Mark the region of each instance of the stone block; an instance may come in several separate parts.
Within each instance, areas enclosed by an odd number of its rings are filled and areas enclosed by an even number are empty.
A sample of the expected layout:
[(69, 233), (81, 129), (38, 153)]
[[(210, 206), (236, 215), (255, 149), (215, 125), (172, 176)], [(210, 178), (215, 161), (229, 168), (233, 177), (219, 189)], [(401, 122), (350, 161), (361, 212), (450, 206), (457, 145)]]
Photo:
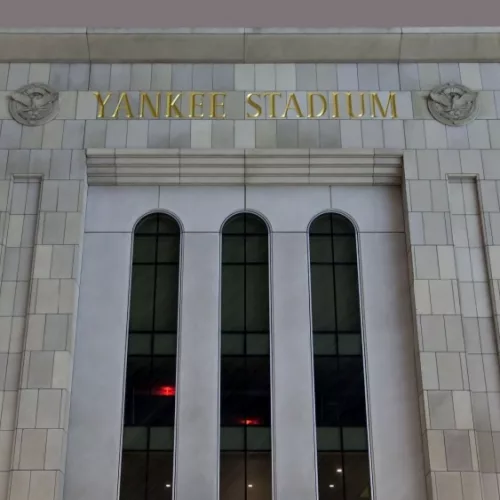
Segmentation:
[(64, 129), (62, 141), (62, 149), (81, 149), (83, 145), (85, 122), (84, 120), (66, 120), (64, 123)]
[[(235, 90), (251, 91), (255, 89), (255, 65), (251, 64), (236, 64), (234, 70), (235, 86)], [(295, 70), (294, 65), (279, 65), (282, 66), (286, 66), (287, 70), (283, 69), (281, 70), (283, 74), (280, 81), (284, 88), (277, 88), (277, 90), (296, 90), (294, 85), (292, 89), (287, 89), (285, 85), (291, 84), (292, 82), (290, 79), (293, 75), (293, 82), (295, 82)]]
[(193, 64), (173, 64), (172, 67), (172, 89), (176, 91), (189, 90), (193, 89)]
[(230, 91), (235, 89), (235, 78), (234, 65), (230, 64), (213, 64), (213, 90), (218, 91)]
[[(304, 91), (316, 91), (320, 88), (318, 86), (316, 64), (295, 64), (296, 76), (296, 89)], [(329, 89), (331, 87), (326, 87)]]
[(172, 64), (152, 64), (151, 90), (168, 90), (172, 89)]
[(28, 80), (30, 65), (29, 63), (11, 63), (10, 65), (6, 90), (17, 90), (18, 88), (27, 84)]
[(255, 91), (272, 91), (276, 90), (276, 64), (258, 64), (254, 66), (255, 70)]
[(65, 63), (54, 63), (50, 65), (49, 85), (56, 90), (60, 91), (64, 91), (68, 90), (69, 76), (69, 64)]
[(133, 90), (146, 91), (150, 90), (151, 86), (152, 74), (152, 64), (132, 64), (131, 69), (131, 76), (130, 89)]
[(19, 468), (22, 470), (43, 470), (44, 464), (45, 452), (47, 436), (47, 431), (42, 429), (25, 429), (22, 434), (22, 438), (20, 460)]
[(440, 84), (439, 68), (437, 63), (418, 63), (419, 86), (421, 90), (431, 90), (436, 86)]
[(126, 91), (130, 90), (131, 76), (131, 64), (111, 64), (110, 81), (109, 86), (109, 90), (114, 91)]
[(50, 64), (46, 63), (31, 63), (30, 66), (28, 78), (28, 83), (41, 83), (48, 84), (50, 76)]
[(469, 431), (459, 430), (444, 430), (444, 437), (446, 452), (447, 469), (454, 471), (472, 471), (472, 460), (469, 435)]
[(68, 80), (68, 90), (89, 90), (90, 74), (90, 64), (75, 63), (77, 64), (70, 64)]
[(452, 391), (430, 391), (427, 393), (431, 428), (437, 430), (455, 429), (455, 421), (453, 404)]

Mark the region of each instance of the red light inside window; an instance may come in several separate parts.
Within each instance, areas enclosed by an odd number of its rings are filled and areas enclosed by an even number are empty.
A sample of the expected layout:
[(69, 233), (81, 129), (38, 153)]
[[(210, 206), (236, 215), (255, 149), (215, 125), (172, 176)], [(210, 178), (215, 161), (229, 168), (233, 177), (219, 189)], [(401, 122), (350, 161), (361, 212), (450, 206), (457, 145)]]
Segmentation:
[(243, 419), (239, 421), (241, 422), (240, 423), (244, 425), (259, 425), (260, 421), (257, 419)]
[(152, 395), (156, 396), (169, 397), (175, 396), (175, 387), (171, 386), (161, 386), (152, 389)]

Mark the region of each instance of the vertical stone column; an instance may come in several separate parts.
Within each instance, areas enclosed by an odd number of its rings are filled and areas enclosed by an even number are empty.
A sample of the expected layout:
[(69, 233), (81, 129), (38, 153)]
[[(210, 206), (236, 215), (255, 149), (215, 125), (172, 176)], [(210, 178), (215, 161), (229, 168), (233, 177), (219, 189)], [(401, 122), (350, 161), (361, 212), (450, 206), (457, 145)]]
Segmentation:
[(1, 385), (0, 448), (0, 498), (7, 498), (13, 451), (13, 441), (16, 429), (16, 416), (18, 400), (18, 392), (21, 374), (21, 363), (27, 325), (28, 307), (31, 284), (32, 266), (39, 208), (39, 200), (42, 177), (37, 175), (32, 176), (20, 174), (3, 181), (2, 197), (1, 204), (3, 209), (2, 274), (0, 290), (0, 358), (2, 378)]
[(128, 318), (131, 266), (132, 233), (128, 231), (104, 232), (86, 232), (83, 247), (82, 275), (80, 286), (79, 316), (77, 330), (77, 350), (75, 354), (71, 401), (71, 427), (69, 431), (65, 477), (64, 498), (77, 498), (81, 500), (93, 500), (97, 498), (108, 498), (116, 500), (119, 486), (123, 416), (123, 397), (128, 331)]
[(5, 249), (7, 233), (9, 213), (9, 199), (10, 181), (1, 175), (1, 169), (2, 163), (6, 168), (7, 151), (3, 151), (4, 155), (0, 154), (0, 284), (2, 281), (3, 267), (5, 256)]
[(272, 361), (272, 387), (274, 415), (274, 468), (276, 500), (297, 500), (312, 499), (316, 497), (315, 423), (314, 418), (312, 353), (309, 281), (308, 233), (273, 233), (272, 238)]
[[(500, 321), (500, 206), (499, 201), (500, 195), (499, 184), (493, 180), (479, 180), (478, 186), (480, 218), (481, 226), (486, 248), (484, 253), (486, 278), (489, 283), (488, 292), (492, 307), (488, 313), (494, 317), (480, 321), (480, 346), (484, 370), (486, 391), (477, 403), (478, 395), (473, 400), (473, 414), (476, 424), (479, 459), (479, 467), (485, 499), (500, 498), (500, 380), (499, 359)], [(494, 150), (493, 155), (499, 153)]]
[(178, 364), (180, 368), (177, 385), (177, 399), (176, 431), (175, 499), (193, 499), (216, 500), (218, 496), (219, 404), (216, 389), (219, 385), (220, 358), (219, 353), (220, 269), (220, 238), (219, 232), (203, 233), (188, 232), (183, 235), (182, 249), (183, 255), (182, 264), (180, 306), (179, 359)]
[(0, 358), (4, 367), (2, 410), (0, 421), (0, 474), (1, 481), (0, 499), (58, 500), (62, 498), (72, 361), (80, 268), (80, 250), (82, 239), (82, 220), (86, 193), (84, 156), (78, 151), (67, 154), (63, 163), (60, 154), (54, 154), (53, 163), (47, 160), (51, 158), (50, 150), (39, 156), (35, 150), (25, 155), (26, 163), (15, 161), (20, 152), (12, 153), (12, 162), (7, 164), (7, 175), (11, 177), (8, 224), (6, 234), (0, 300), (0, 320), (2, 324), (0, 339)]
[(468, 152), (462, 156), (453, 151), (405, 152), (406, 197), (409, 253), (412, 268), (411, 284), (415, 315), (422, 430), (425, 448), (428, 500), (499, 500), (500, 446), (494, 431), (500, 429), (500, 376), (492, 304), (495, 300), (489, 282), (486, 254), (489, 228), (489, 216), (483, 208), (499, 212), (497, 189), (494, 182), (484, 180), (481, 163), (470, 159), (480, 160), (479, 152)]

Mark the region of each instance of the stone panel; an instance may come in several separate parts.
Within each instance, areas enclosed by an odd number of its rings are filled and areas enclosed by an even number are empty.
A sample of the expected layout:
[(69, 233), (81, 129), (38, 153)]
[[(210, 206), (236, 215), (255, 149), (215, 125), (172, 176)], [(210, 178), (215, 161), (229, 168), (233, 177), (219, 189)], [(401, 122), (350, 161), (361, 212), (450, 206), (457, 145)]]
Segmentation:
[[(148, 148), (224, 149), (379, 148), (404, 150), (404, 202), (387, 185), (355, 204), (354, 186), (314, 186), (315, 196), (302, 201), (302, 190), (294, 186), (242, 187), (188, 188), (148, 186), (123, 188), (120, 192), (105, 188), (88, 199), (86, 233), (128, 235), (139, 216), (152, 208), (175, 209), (187, 231), (218, 231), (225, 216), (246, 206), (267, 216), (275, 233), (303, 232), (313, 214), (332, 207), (345, 210), (356, 219), (362, 232), (402, 234), (403, 216), (387, 207), (394, 203), (404, 206), (415, 329), (416, 369), (429, 500), (458, 499), (498, 500), (500, 407), (497, 349), (500, 287), (500, 201), (500, 72), (497, 60), (498, 33), (463, 34), (390, 31), (359, 34), (315, 33), (307, 43), (298, 43), (297, 34), (271, 32), (249, 32), (244, 48), (242, 32), (213, 35), (209, 44), (193, 52), (193, 36), (188, 33), (162, 35), (93, 33), (88, 46), (85, 32), (70, 34), (0, 34), (0, 92), (0, 332), (0, 500), (28, 494), (29, 488), (37, 488), (39, 500), (60, 500), (57, 493), (64, 480), (73, 351), (86, 194), (84, 148), (124, 148), (146, 152)], [(309, 91), (397, 92), (398, 119), (349, 118), (335, 119), (249, 119), (241, 105), (245, 92), (260, 91), (295, 92), (302, 106)], [(97, 102), (92, 92), (129, 91), (132, 104), (137, 104), (140, 91), (198, 90), (227, 92), (227, 120), (96, 119)], [(465, 127), (447, 127), (431, 119), (425, 99), (432, 86), (450, 81), (461, 83), (481, 92), (479, 118)], [(47, 82), (60, 92), (60, 111), (55, 120), (41, 127), (24, 127), (10, 119), (6, 96), (20, 86), (32, 81)], [(95, 482), (81, 482), (75, 472), (68, 479), (66, 494), (77, 499), (97, 498), (91, 486), (116, 497), (118, 465), (113, 454), (105, 456), (112, 469), (94, 463)], [(77, 453), (89, 421), (76, 424), (68, 458), (71, 471), (79, 470)], [(84, 420), (85, 369), (74, 371), (80, 394), (73, 397), (76, 422)], [(120, 410), (107, 423), (118, 447)], [(286, 165), (286, 175), (274, 175), (268, 182), (293, 183), (293, 168)], [(199, 173), (189, 175), (190, 182), (204, 184), (208, 179)], [(220, 208), (208, 221), (205, 208), (216, 203)], [(151, 59), (143, 60), (144, 47), (148, 47)], [(151, 184), (155, 183), (154, 171), (147, 171)], [(389, 495), (386, 483), (376, 487)], [(122, 379), (113, 381), (119, 393)], [(49, 64), (47, 54), (59, 61)], [(276, 479), (282, 486), (284, 474)]]
[[(66, 457), (64, 444), (68, 429), (68, 421), (65, 408), (71, 389), (72, 355), (77, 292), (79, 280), (80, 245), (82, 233), (78, 230), (76, 239), (69, 244), (65, 243), (65, 231), (70, 230), (72, 223), (68, 221), (69, 212), (81, 220), (85, 193), (83, 178), (71, 180), (48, 180), (52, 150), (45, 151), (25, 150), (16, 164), (15, 156), (6, 180), (0, 182), (11, 187), (2, 192), (1, 218), (5, 223), (0, 252), (0, 262), (8, 271), (2, 275), (0, 300), (3, 346), (6, 370), (2, 385), (2, 408), (0, 424), (3, 433), (1, 461), (3, 474), (1, 498), (17, 498), (27, 488), (36, 489), (40, 498), (57, 498), (55, 479), (64, 477)], [(54, 178), (70, 179), (71, 151), (64, 162), (60, 151), (54, 151)], [(50, 68), (43, 65), (31, 65), (30, 74), (48, 80)], [(60, 447), (47, 446), (54, 441), (51, 432), (58, 430)]]

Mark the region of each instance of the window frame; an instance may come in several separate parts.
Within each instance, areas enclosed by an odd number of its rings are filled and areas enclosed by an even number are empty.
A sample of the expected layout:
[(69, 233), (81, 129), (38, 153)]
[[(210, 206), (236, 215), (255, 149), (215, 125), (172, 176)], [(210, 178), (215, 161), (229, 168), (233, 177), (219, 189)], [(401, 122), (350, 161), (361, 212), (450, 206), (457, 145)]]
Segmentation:
[[(319, 488), (319, 453), (331, 454), (337, 453), (342, 455), (346, 453), (357, 453), (357, 451), (347, 451), (340, 449), (336, 451), (320, 450), (318, 444), (318, 428), (323, 427), (317, 425), (317, 414), (315, 368), (315, 357), (334, 358), (338, 359), (344, 356), (339, 355), (337, 350), (335, 355), (316, 355), (314, 348), (315, 335), (320, 335), (325, 332), (319, 332), (315, 334), (313, 321), (313, 294), (312, 271), (311, 231), (318, 220), (326, 216), (337, 217), (350, 227), (355, 246), (355, 259), (353, 263), (357, 273), (357, 283), (359, 330), (361, 345), (360, 354), (364, 387), (363, 393), (365, 405), (366, 450), (363, 452), (367, 455), (370, 498), (374, 500), (375, 496), (374, 467), (371, 420), (366, 345), (366, 336), (363, 303), (362, 268), (362, 262), (360, 250), (360, 232), (356, 221), (348, 214), (342, 211), (329, 209), (316, 214), (310, 221), (306, 229), (308, 260), (310, 314), (311, 322), (311, 348), (310, 352), (312, 367), (312, 389), (314, 424), (314, 449), (316, 492), (316, 500), (321, 500)], [(345, 498), (345, 478), (343, 478), (343, 495), (341, 500)], [(338, 235), (330, 233), (330, 237), (333, 247), (333, 237)], [(331, 266), (335, 267), (335, 258), (333, 254)], [(342, 427), (335, 428), (342, 434)], [(339, 333), (345, 332), (335, 332), (337, 339)], [(344, 464), (344, 457), (341, 462)], [(334, 290), (334, 298), (336, 293)], [(315, 263), (321, 265), (322, 263)]]
[[(150, 489), (151, 485), (148, 479), (150, 462), (149, 457), (163, 454), (167, 454), (172, 467), (170, 473), (172, 478), (168, 488), (170, 492), (169, 499), (174, 500), (177, 429), (178, 398), (176, 393), (179, 377), (180, 361), (179, 356), (180, 338), (181, 303), (183, 252), (184, 229), (180, 221), (174, 214), (164, 210), (153, 210), (144, 214), (135, 222), (131, 233), (129, 275), (129, 284), (127, 308), (127, 317), (126, 340), (123, 379), (123, 394), (122, 398), (119, 467), (117, 499), (122, 500), (122, 475), (124, 467), (124, 453), (133, 450), (124, 450), (125, 428), (138, 428), (145, 429), (147, 440), (145, 449), (137, 450), (138, 453), (147, 455), (145, 466), (144, 494), (142, 500), (148, 500), (151, 494)], [(156, 271), (160, 266), (177, 266), (176, 278), (177, 290), (176, 295), (175, 330), (167, 329), (165, 335), (175, 335), (175, 352), (167, 354), (155, 354), (153, 342), (158, 333), (154, 331), (156, 318), (153, 314), (153, 324), (151, 329), (148, 333), (131, 329), (131, 323), (135, 249), (136, 249), (136, 236), (142, 237), (149, 233), (138, 233), (142, 224), (156, 217), (157, 231), (149, 234), (156, 236), (154, 263), (145, 264), (144, 262), (135, 263), (135, 265), (152, 265)], [(152, 365), (155, 360), (160, 361), (165, 358), (174, 358), (173, 368), (174, 378), (174, 401), (172, 414), (173, 424), (165, 426), (125, 426), (126, 410), (128, 362), (130, 356), (150, 358)], [(176, 238), (176, 254), (174, 262), (158, 261), (159, 238), (163, 236)], [(130, 335), (147, 335), (151, 336), (151, 344), (150, 353), (145, 355), (131, 355), (129, 350)], [(171, 444), (165, 449), (150, 449), (151, 429), (171, 429)], [(162, 218), (175, 228), (175, 232), (168, 231), (164, 233), (159, 230), (159, 225)], [(154, 288), (153, 293), (154, 300), (153, 312), (156, 304), (158, 290)], [(157, 278), (155, 273), (155, 283)]]
[[(240, 454), (243, 461), (245, 490), (241, 497), (245, 500), (248, 498), (247, 477), (248, 455), (268, 454), (270, 467), (269, 473), (270, 477), (270, 499), (274, 499), (274, 458), (273, 435), (274, 424), (273, 397), (273, 350), (272, 325), (272, 289), (271, 282), (272, 248), (271, 244), (272, 234), (270, 225), (262, 214), (247, 210), (242, 210), (229, 215), (221, 225), (220, 234), (220, 321), (219, 333), (220, 363), (218, 414), (219, 418), (218, 437), (218, 481), (219, 489), (218, 498), (221, 499), (221, 466), (223, 453), (232, 454)], [(247, 330), (246, 318), (244, 318), (244, 326), (241, 332), (235, 333), (235, 330), (223, 331), (223, 269), (224, 265), (233, 266), (233, 262), (224, 262), (224, 237), (231, 234), (242, 237), (253, 236), (240, 232), (224, 234), (225, 227), (239, 217), (244, 217), (243, 226), (246, 222), (246, 217), (256, 220), (265, 231), (254, 233), (258, 237), (266, 236), (267, 244), (267, 253), (265, 263), (244, 260), (241, 265), (247, 269), (255, 266), (264, 265), (267, 269), (267, 314), (268, 326), (265, 332), (260, 330)], [(269, 369), (269, 426), (255, 425), (242, 425), (234, 426), (222, 425), (222, 363), (224, 357), (233, 358), (267, 358)], [(247, 344), (245, 339), (243, 353), (237, 354), (223, 354), (223, 335), (235, 335), (233, 334), (246, 336), (251, 335), (268, 335), (268, 349), (266, 354), (252, 354), (246, 352)], [(269, 450), (263, 450), (248, 448), (247, 441), (248, 429), (257, 428), (269, 429)], [(222, 449), (221, 445), (223, 429), (242, 429), (244, 442), (242, 450)], [(243, 297), (246, 302), (246, 271), (245, 269)], [(243, 247), (247, 248), (246, 240)]]

